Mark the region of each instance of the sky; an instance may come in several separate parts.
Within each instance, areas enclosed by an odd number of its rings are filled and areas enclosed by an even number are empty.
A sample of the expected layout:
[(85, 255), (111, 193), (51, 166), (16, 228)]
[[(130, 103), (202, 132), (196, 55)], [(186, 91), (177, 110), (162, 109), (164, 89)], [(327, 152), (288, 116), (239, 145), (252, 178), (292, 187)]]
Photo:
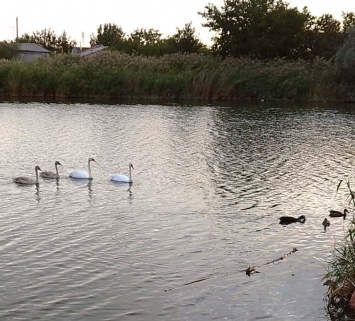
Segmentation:
[[(89, 46), (90, 34), (96, 35), (99, 24), (112, 23), (120, 27), (128, 35), (136, 29), (156, 29), (166, 37), (175, 34), (177, 28), (183, 29), (186, 23), (191, 22), (199, 39), (205, 44), (210, 45), (213, 34), (206, 27), (202, 27), (202, 23), (207, 22), (197, 13), (204, 11), (204, 7), (210, 3), (220, 8), (223, 4), (224, 0), (99, 0), (87, 0), (83, 1), (73, 0), (63, 0), (59, 1), (47, 0), (12, 0), (3, 5), (0, 11), (0, 41), (9, 40), (14, 40), (16, 36), (16, 16), (18, 20), (18, 31), (19, 37), (25, 33), (31, 34), (36, 31), (50, 29), (58, 36), (65, 31), (71, 40), (76, 40), (78, 46)], [(336, 19), (340, 20), (342, 11), (347, 12), (355, 12), (355, 0), (345, 0), (329, 1), (323, 0), (289, 0), (290, 7), (297, 7), (300, 11), (306, 5), (312, 14), (318, 17), (326, 13), (331, 13)]]

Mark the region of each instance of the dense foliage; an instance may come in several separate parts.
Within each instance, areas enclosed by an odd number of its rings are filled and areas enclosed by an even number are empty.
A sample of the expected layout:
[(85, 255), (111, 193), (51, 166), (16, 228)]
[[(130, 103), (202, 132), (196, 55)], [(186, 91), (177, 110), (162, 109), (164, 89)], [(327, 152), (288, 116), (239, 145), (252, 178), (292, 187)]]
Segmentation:
[[(333, 60), (339, 48), (343, 44), (348, 28), (355, 25), (355, 13), (342, 13), (342, 21), (337, 20), (330, 14), (324, 14), (318, 18), (312, 15), (306, 7), (301, 11), (282, 0), (224, 0), (224, 5), (220, 8), (211, 3), (206, 6), (204, 11), (199, 13), (207, 21), (202, 25), (214, 32), (213, 43), (210, 49), (200, 41), (191, 22), (185, 24), (184, 28), (176, 28), (176, 33), (165, 38), (159, 30), (142, 28), (134, 30), (131, 34), (126, 34), (121, 27), (113, 23), (100, 24), (95, 35), (90, 35), (90, 45), (107, 45), (110, 49), (133, 55), (160, 56), (176, 53), (211, 53), (223, 59), (229, 57), (247, 57), (264, 61), (278, 58), (311, 60), (317, 57)], [(70, 53), (76, 44), (64, 32), (58, 38), (51, 29), (33, 32), (33, 35), (24, 34), (16, 41), (21, 42), (34, 42), (55, 53)]]
[(96, 36), (92, 34), (90, 37), (90, 43), (91, 45), (95, 45), (100, 44), (106, 46), (115, 46), (119, 44), (123, 40), (125, 35), (122, 29), (123, 28), (121, 28), (114, 24), (108, 23), (109, 24), (100, 25), (98, 29), (97, 30), (97, 36)]
[(343, 23), (339, 22), (331, 14), (325, 14), (319, 18), (313, 17), (305, 7), (301, 13), (295, 8), (291, 8), (288, 3), (281, 0), (225, 0), (224, 5), (220, 8), (210, 3), (201, 14), (207, 21), (204, 25), (217, 34), (212, 48), (214, 52), (223, 57), (231, 56), (236, 57), (246, 56), (258, 59), (270, 59), (284, 57), (291, 59), (313, 59), (317, 56), (330, 59), (335, 55), (344, 38), (345, 32), (348, 27), (355, 24), (354, 13), (343, 13)]
[(51, 29), (43, 29), (45, 30), (33, 32), (33, 35), (25, 34), (23, 35), (16, 41), (22, 43), (35, 43), (41, 45), (48, 50), (54, 53), (70, 53), (77, 42), (70, 40), (65, 31), (58, 37)]
[(138, 54), (148, 56), (161, 56), (165, 54), (180, 53), (198, 53), (204, 51), (205, 47), (196, 35), (195, 29), (190, 22), (185, 24), (184, 29), (177, 28), (177, 32), (173, 35), (165, 38), (163, 38), (161, 33), (157, 30), (151, 29), (148, 30), (143, 28), (134, 30), (130, 35), (126, 35), (121, 28), (114, 24), (108, 24), (100, 25), (97, 31), (97, 36), (91, 34), (90, 41), (91, 45), (97, 45), (99, 44), (111, 47), (111, 49), (130, 54)]
[(30, 64), (14, 60), (10, 61), (3, 61), (0, 65), (0, 92), (7, 95), (69, 97), (102, 97), (119, 98), (182, 99), (223, 100), (241, 99), (258, 100), (262, 99), (273, 100), (330, 100), (335, 99), (336, 91), (333, 74), (334, 69), (330, 63), (321, 59), (317, 59), (312, 62), (298, 61), (289, 61), (282, 59), (275, 59), (265, 63), (247, 58), (228, 58), (223, 60), (209, 55), (197, 54), (179, 54), (165, 55), (159, 58), (127, 55), (116, 52), (106, 51), (91, 57), (83, 58), (71, 55), (58, 55), (51, 57), (39, 59)]

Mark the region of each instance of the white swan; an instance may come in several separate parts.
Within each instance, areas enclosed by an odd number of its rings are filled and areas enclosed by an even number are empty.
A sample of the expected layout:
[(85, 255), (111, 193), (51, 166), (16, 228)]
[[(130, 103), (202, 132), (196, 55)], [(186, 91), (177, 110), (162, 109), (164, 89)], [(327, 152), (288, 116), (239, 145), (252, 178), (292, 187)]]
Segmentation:
[(132, 183), (132, 176), (131, 169), (135, 169), (134, 168), (132, 163), (129, 163), (129, 177), (125, 176), (127, 175), (119, 174), (109, 174), (111, 180), (114, 181), (128, 183)]
[(36, 180), (33, 179), (29, 177), (23, 177), (25, 176), (19, 177), (17, 177), (13, 179), (14, 182), (20, 185), (30, 185), (39, 184), (38, 177), (38, 171), (42, 171), (41, 170), (39, 166), (35, 166)]
[(89, 158), (88, 161), (88, 172), (87, 172), (84, 170), (74, 170), (69, 173), (69, 176), (73, 178), (80, 179), (93, 179), (91, 172), (90, 162), (96, 162), (94, 158)]
[(42, 171), (40, 174), (40, 175), (42, 178), (55, 179), (59, 179), (58, 165), (62, 165), (59, 161), (55, 161), (55, 168), (56, 172), (55, 173), (51, 171)]

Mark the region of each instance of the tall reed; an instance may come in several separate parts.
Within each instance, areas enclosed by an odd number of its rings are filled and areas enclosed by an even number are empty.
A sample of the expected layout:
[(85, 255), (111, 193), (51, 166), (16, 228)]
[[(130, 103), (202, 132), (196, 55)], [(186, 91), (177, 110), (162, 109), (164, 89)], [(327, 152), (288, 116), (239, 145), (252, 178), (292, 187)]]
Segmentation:
[[(328, 286), (327, 297), (327, 308), (330, 316), (338, 320), (354, 320), (355, 315), (355, 311), (351, 310), (349, 306), (349, 301), (352, 295), (355, 291), (355, 218), (353, 214), (351, 219), (345, 236), (343, 240), (336, 243), (331, 257), (326, 268), (327, 272), (324, 277), (325, 282), (324, 284)], [(355, 192), (353, 191), (349, 180), (343, 182), (341, 181), (338, 186), (337, 191), (339, 191), (340, 186), (345, 183), (350, 207), (354, 210), (355, 208)]]
[(115, 52), (108, 51), (86, 58), (69, 55), (55, 55), (51, 57), (42, 58), (30, 63), (21, 62), (16, 60), (0, 63), (0, 94), (26, 96), (90, 97), (127, 98), (133, 98), (217, 100), (229, 100), (240, 99), (257, 100), (261, 99), (274, 100), (329, 100), (335, 98), (333, 78), (333, 67), (329, 62), (317, 60), (312, 63), (301, 61), (289, 61), (282, 59), (277, 59), (267, 62), (256, 61), (246, 58), (230, 58), (223, 60), (208, 55), (196, 54), (178, 54), (168, 55), (158, 58), (154, 57), (132, 56)]

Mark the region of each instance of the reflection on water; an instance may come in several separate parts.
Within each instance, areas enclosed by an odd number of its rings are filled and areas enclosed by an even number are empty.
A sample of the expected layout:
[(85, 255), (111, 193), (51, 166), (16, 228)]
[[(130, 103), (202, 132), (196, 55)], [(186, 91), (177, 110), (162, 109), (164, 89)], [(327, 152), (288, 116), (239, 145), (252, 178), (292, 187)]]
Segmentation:
[(69, 179), (71, 183), (74, 187), (78, 189), (82, 189), (87, 190), (88, 194), (88, 199), (91, 200), (93, 196), (93, 180), (91, 179), (77, 179), (69, 177)]
[(87, 186), (88, 190), (88, 194), (90, 199), (92, 198), (92, 192), (93, 194), (92, 185), (92, 180), (89, 180), (86, 186)]
[(35, 193), (37, 197), (36, 198), (37, 202), (39, 203), (41, 198), (40, 195), (40, 193), (39, 184), (35, 184), (36, 188), (36, 193)]
[[(1, 320), (29, 319), (34, 320), (255, 320), (268, 318), (278, 320), (322, 320), (327, 319), (323, 299), (326, 289), (322, 286), (321, 279), (325, 271), (323, 263), (331, 253), (335, 240), (341, 240), (348, 221), (331, 219), (325, 234), (322, 223), (330, 208), (344, 209), (345, 192), (335, 193), (338, 180), (348, 176), (351, 181), (354, 155), (349, 147), (354, 139), (354, 114), (351, 108), (309, 106), (305, 107), (273, 105), (224, 107), (202, 106), (171, 106), (1, 103), (0, 150), (3, 160), (0, 164), (0, 269)], [(56, 180), (40, 180), (40, 185), (19, 189), (11, 180), (17, 171), (31, 172), (35, 163), (49, 169), (55, 159), (62, 163), (61, 178)], [(92, 168), (93, 180), (70, 179), (67, 173), (71, 168), (86, 168), (89, 155), (94, 155), (100, 165)], [(130, 161), (135, 165), (134, 184), (111, 182), (109, 175), (113, 170), (124, 173)], [(307, 217), (305, 224), (279, 225), (279, 216)], [(245, 270), (254, 265), (259, 273), (246, 276)], [(281, 260), (277, 260), (294, 248), (299, 250)]]

